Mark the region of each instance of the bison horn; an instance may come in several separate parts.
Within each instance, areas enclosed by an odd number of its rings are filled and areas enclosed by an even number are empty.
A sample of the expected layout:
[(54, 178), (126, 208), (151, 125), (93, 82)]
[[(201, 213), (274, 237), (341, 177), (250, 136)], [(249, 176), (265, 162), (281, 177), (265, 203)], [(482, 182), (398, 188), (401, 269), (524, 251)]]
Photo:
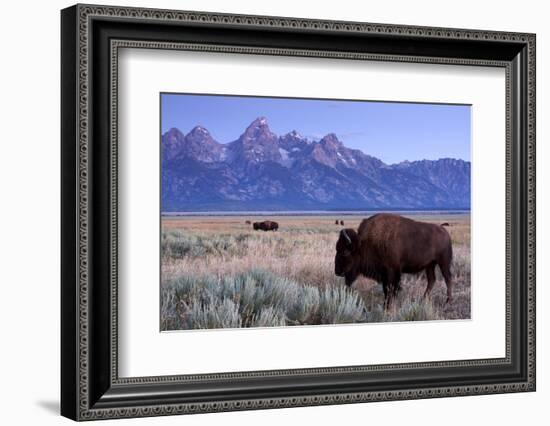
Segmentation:
[(349, 244), (352, 244), (351, 238), (350, 238), (345, 229), (341, 231), (341, 234), (345, 237)]

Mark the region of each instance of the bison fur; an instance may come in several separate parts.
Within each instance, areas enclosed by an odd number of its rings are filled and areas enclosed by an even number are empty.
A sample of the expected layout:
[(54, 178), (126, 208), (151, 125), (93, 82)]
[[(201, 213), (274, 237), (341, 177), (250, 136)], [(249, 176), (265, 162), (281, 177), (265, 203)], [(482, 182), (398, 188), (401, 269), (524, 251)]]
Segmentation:
[(439, 266), (447, 287), (447, 304), (452, 301), (453, 283), (451, 277), (452, 249), (451, 238), (443, 226), (421, 222), (393, 214), (377, 214), (362, 221), (357, 231), (349, 228), (341, 231), (336, 245), (335, 274), (344, 277), (348, 288), (361, 275), (382, 283), (385, 299), (384, 305), (388, 309), (400, 289), (401, 273), (417, 273), (425, 271), (427, 282), (424, 297), (428, 297), (435, 283), (435, 267)]

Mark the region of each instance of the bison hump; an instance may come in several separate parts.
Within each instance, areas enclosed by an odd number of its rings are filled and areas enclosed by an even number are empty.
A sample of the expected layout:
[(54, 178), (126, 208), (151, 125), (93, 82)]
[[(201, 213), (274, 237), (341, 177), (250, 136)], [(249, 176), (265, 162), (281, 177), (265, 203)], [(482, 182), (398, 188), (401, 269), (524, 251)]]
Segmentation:
[(399, 235), (402, 229), (402, 218), (398, 216), (389, 214), (378, 214), (362, 221), (358, 230), (361, 240), (367, 240), (369, 243), (377, 245), (384, 245), (396, 239)]

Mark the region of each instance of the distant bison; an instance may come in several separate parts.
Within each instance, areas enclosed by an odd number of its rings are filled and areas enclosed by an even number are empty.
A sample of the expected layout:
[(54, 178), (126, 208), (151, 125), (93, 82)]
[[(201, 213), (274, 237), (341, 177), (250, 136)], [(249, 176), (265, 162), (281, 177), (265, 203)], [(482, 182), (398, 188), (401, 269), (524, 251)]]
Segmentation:
[(277, 231), (280, 225), (276, 222), (267, 220), (268, 221), (258, 222), (254, 222), (253, 226), (254, 230), (273, 231)]
[(344, 221), (342, 220), (340, 220), (340, 225), (343, 226), (344, 226)]
[(384, 307), (388, 308), (400, 289), (401, 273), (411, 273), (426, 272), (427, 284), (424, 297), (428, 297), (435, 283), (435, 266), (439, 265), (447, 287), (447, 304), (452, 301), (453, 284), (451, 278), (452, 247), (450, 235), (441, 225), (431, 224), (416, 221), (393, 214), (377, 214), (362, 221), (357, 231), (348, 228), (341, 231), (336, 246), (335, 275), (345, 277), (346, 286), (351, 286), (358, 276), (362, 275), (382, 283), (385, 297)]
[(245, 224), (250, 225), (251, 223), (251, 221), (250, 220), (246, 220), (245, 223)]
[(337, 220), (335, 220), (335, 225), (338, 225), (339, 223), (339, 221)]

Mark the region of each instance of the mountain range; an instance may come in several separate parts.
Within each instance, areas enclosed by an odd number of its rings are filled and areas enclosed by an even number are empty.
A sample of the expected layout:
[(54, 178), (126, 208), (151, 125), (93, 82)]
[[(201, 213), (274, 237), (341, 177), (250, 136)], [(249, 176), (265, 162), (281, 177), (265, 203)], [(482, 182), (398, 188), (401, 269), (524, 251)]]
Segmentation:
[(237, 140), (226, 143), (217, 142), (206, 128), (197, 125), (187, 135), (174, 127), (162, 135), (162, 212), (184, 211), (297, 210), (403, 209), (470, 209), (470, 162), (459, 159), (445, 158), (437, 160), (406, 161), (390, 165), (357, 149), (347, 148), (333, 132), (316, 141), (302, 136), (295, 130), (280, 137), (271, 131), (266, 118), (260, 117), (253, 121)]

